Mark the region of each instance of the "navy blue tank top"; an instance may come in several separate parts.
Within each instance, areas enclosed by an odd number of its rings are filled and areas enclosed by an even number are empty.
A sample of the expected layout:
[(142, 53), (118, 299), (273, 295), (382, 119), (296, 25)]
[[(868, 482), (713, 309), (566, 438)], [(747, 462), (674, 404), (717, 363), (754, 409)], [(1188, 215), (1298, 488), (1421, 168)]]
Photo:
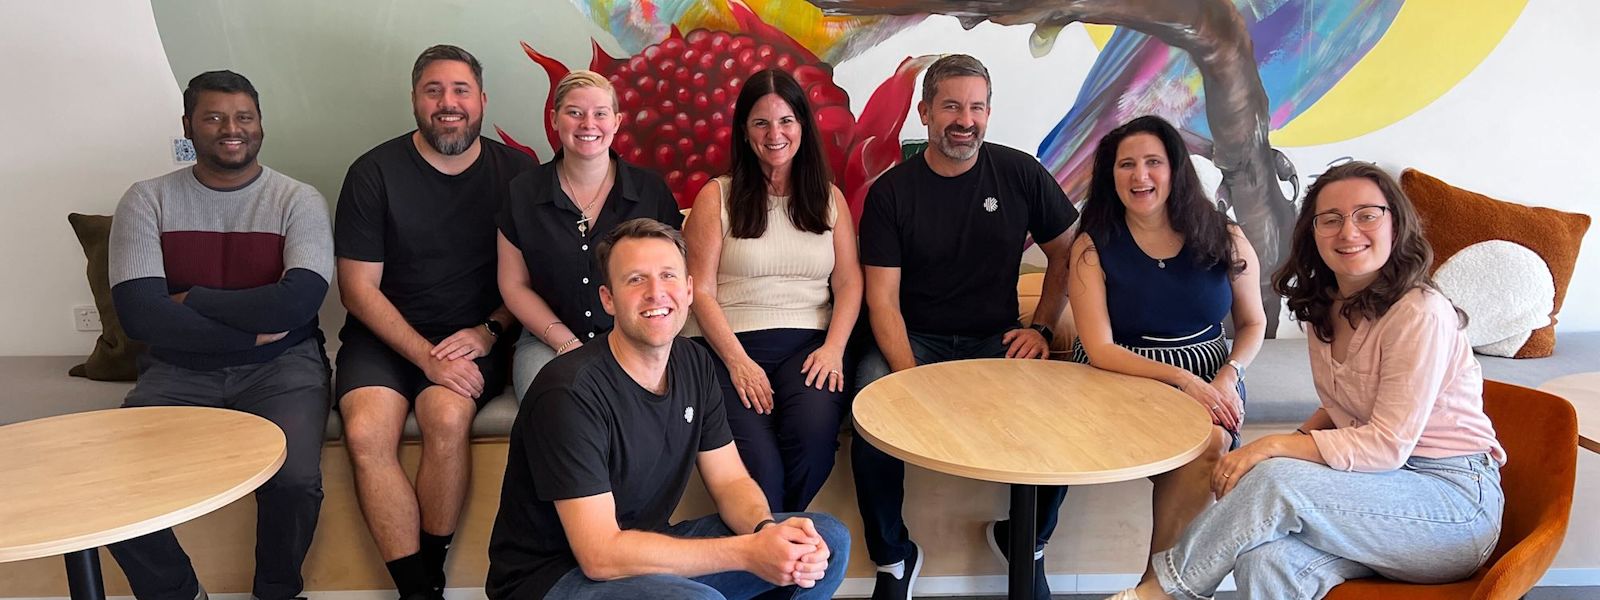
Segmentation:
[(1124, 345), (1146, 347), (1182, 346), (1214, 338), (1221, 333), (1221, 323), (1231, 310), (1232, 296), (1227, 262), (1220, 262), (1208, 269), (1198, 268), (1186, 244), (1175, 257), (1159, 260), (1145, 254), (1138, 246), (1124, 222), (1118, 221), (1107, 235), (1093, 236), (1101, 268), (1105, 274), (1106, 302), (1114, 342)]

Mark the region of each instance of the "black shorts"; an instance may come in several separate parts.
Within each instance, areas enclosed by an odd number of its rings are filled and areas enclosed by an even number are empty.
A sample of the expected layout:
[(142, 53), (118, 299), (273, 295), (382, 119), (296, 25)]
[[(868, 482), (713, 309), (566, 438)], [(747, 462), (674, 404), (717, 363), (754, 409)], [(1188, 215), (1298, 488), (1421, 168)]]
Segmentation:
[[(362, 387), (377, 386), (393, 389), (414, 406), (417, 396), (425, 389), (435, 384), (428, 380), (424, 371), (396, 352), (364, 326), (352, 323), (345, 326), (340, 333), (341, 346), (337, 353), (335, 373), (335, 407), (349, 392)], [(474, 401), (479, 409), (506, 389), (515, 336), (501, 335), (488, 356), (474, 359), (484, 379), (484, 392)]]

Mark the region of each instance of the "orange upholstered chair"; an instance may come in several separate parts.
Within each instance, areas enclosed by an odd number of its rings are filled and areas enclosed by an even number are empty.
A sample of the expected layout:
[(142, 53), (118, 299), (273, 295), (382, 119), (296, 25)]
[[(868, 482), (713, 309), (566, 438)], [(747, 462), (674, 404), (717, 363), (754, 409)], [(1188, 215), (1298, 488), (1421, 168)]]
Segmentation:
[(1488, 563), (1467, 580), (1443, 585), (1413, 585), (1378, 579), (1352, 580), (1333, 589), (1327, 600), (1399, 599), (1510, 600), (1520, 598), (1534, 586), (1552, 562), (1565, 537), (1573, 495), (1577, 455), (1577, 421), (1572, 405), (1558, 396), (1514, 385), (1486, 380), (1484, 392), (1485, 410), (1495, 427), (1498, 438), (1508, 454), (1508, 461), (1501, 473), (1506, 502), (1501, 539)]

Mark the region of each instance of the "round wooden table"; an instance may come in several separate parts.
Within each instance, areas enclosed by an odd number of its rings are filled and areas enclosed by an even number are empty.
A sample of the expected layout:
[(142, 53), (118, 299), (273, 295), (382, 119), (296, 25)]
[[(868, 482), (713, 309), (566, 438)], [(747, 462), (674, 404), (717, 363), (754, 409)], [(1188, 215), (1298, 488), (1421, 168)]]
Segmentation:
[[(873, 446), (905, 462), (942, 473), (1011, 485), (1011, 532), (1034, 532), (1037, 485), (1107, 484), (1162, 473), (1184, 465), (1202, 452), (1212, 428), (1209, 414), (1185, 394), (1159, 381), (1117, 374), (1070, 362), (1008, 359), (974, 359), (930, 364), (891, 374), (868, 385), (855, 400), (852, 414), (856, 432)], [(1010, 560), (1010, 597), (1031, 597), (1034, 561)], [(1033, 556), (1033, 536), (1012, 534), (1009, 556)]]
[(1589, 372), (1555, 378), (1540, 385), (1538, 389), (1563, 397), (1573, 405), (1579, 419), (1579, 440), (1580, 446), (1592, 452), (1600, 453), (1600, 372)]
[(71, 597), (99, 599), (104, 597), (97, 548), (175, 526), (222, 507), (256, 489), (278, 471), (286, 456), (284, 435), (276, 425), (261, 417), (233, 410), (192, 407), (149, 407), (105, 410), (52, 417), (0, 427), (0, 524), (0, 563), (65, 554)]

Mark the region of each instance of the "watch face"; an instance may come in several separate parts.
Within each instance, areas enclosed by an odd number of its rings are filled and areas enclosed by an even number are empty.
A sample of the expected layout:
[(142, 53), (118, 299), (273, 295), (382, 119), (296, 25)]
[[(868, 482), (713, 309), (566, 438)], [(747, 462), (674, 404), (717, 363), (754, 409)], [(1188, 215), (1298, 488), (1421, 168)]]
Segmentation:
[(484, 324), (487, 329), (492, 335), (497, 337), (502, 333), (503, 329), (501, 325), (496, 321), (492, 319), (488, 319)]

